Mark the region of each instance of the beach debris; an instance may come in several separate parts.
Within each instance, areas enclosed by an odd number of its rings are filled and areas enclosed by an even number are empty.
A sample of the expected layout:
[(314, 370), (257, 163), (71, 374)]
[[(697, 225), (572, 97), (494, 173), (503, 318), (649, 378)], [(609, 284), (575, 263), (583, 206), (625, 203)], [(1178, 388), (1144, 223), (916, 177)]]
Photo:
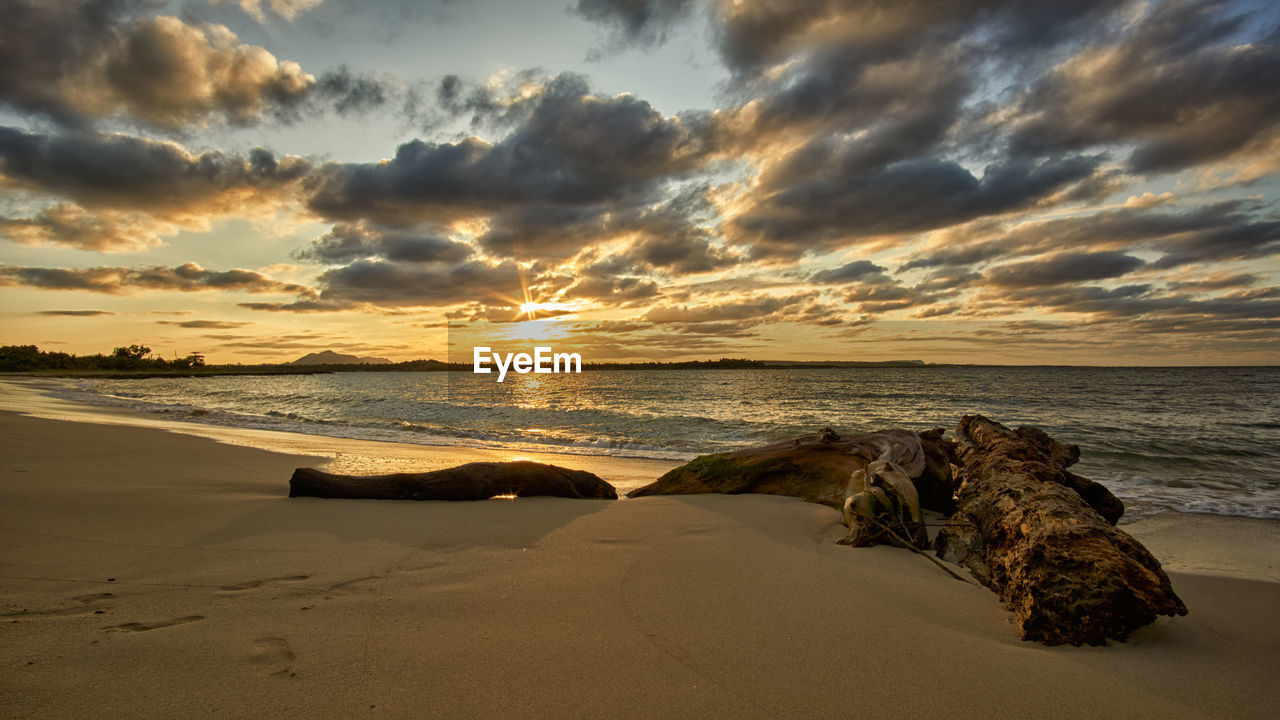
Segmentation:
[(906, 472), (894, 462), (876, 460), (854, 471), (850, 477), (842, 510), (849, 533), (840, 543), (860, 547), (883, 543), (917, 549), (927, 548), (929, 541), (921, 513), (918, 493)]
[(290, 497), (308, 497), (362, 499), (434, 500), (462, 501), (467, 500), (485, 500), (500, 496), (511, 497), (548, 496), (570, 498), (617, 499), (615, 487), (592, 473), (529, 461), (477, 462), (429, 472), (358, 476), (327, 473), (313, 468), (297, 468), (290, 479)]
[[(843, 512), (848, 498), (856, 491), (851, 490), (851, 476), (874, 462), (891, 463), (908, 481), (916, 496), (915, 506), (947, 514), (954, 510), (955, 483), (951, 470), (950, 444), (942, 439), (942, 429), (923, 432), (895, 429), (863, 434), (841, 436), (829, 428), (823, 428), (820, 432), (761, 447), (699, 457), (665, 474), (653, 483), (628, 493), (629, 498), (656, 495), (713, 493), (733, 494), (756, 493), (792, 496), (832, 507)], [(880, 474), (874, 484), (900, 482), (899, 474), (889, 478)]]
[(1136, 539), (1114, 526), (1124, 506), (1101, 486), (1065, 470), (1079, 458), (1079, 448), (1059, 443), (1037, 428), (1010, 429), (979, 415), (965, 415), (956, 428), (956, 451), (961, 467), (957, 509), (936, 537), (934, 547), (941, 559), (966, 566), (977, 579), (992, 589), (1014, 614), (1024, 639), (1048, 644), (1103, 645), (1110, 640), (1124, 640), (1136, 629), (1152, 623), (1158, 615), (1185, 615), (1187, 611), (1157, 559)]

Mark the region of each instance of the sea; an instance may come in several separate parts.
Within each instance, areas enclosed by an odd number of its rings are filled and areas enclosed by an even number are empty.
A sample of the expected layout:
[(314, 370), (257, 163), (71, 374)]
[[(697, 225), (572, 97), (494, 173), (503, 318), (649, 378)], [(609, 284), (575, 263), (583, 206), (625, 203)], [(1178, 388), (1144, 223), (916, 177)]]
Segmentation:
[(716, 370), (586, 370), (580, 374), (508, 375), (505, 381), (464, 372), (356, 372), (304, 375), (66, 380), (57, 392), (66, 399), (120, 407), (192, 422), (371, 440), (679, 460), (782, 440), (829, 426), (842, 433), (892, 428), (953, 430), (962, 415), (979, 413), (1012, 427), (1031, 424), (1062, 442), (1080, 445), (1081, 459), (1073, 471), (1105, 484), (1126, 503), (1130, 519), (1166, 510), (1280, 519), (1280, 367), (965, 367), (925, 366)]

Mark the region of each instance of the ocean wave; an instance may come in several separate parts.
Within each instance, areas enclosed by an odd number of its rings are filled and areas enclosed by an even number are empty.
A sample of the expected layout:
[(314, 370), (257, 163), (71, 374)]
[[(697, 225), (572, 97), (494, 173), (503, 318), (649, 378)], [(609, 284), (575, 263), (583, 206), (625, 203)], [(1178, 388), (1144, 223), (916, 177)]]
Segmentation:
[(698, 455), (779, 441), (829, 425), (841, 432), (860, 432), (892, 427), (919, 429), (952, 426), (961, 414), (979, 412), (1012, 426), (1036, 425), (1063, 442), (1080, 444), (1083, 456), (1076, 472), (1106, 484), (1130, 506), (1130, 517), (1170, 510), (1280, 519), (1280, 422), (1280, 370), (1256, 371), (1250, 398), (1240, 397), (1231, 378), (1210, 372), (1109, 369), (956, 368), (913, 370), (775, 372), (763, 371), (615, 372), (569, 376), (560, 383), (522, 383), (520, 377), (498, 389), (465, 376), (443, 377), (438, 373), (343, 373), (332, 375), (126, 380), (82, 380), (67, 382), (59, 392), (69, 399), (116, 406), (191, 422), (336, 437), (430, 445), (460, 445), (521, 451), (687, 460)]

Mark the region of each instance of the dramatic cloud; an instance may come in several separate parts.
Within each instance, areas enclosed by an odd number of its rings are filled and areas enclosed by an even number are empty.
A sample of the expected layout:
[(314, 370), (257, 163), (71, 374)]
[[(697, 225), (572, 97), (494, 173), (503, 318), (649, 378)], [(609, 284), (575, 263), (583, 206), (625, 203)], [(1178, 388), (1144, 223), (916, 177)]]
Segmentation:
[(673, 26), (691, 15), (696, 4), (695, 0), (579, 0), (570, 9), (584, 18), (611, 27), (615, 36), (615, 42), (648, 46), (663, 42)]
[(445, 237), (448, 233), (438, 228), (405, 229), (369, 227), (362, 223), (341, 223), (313, 242), (311, 247), (297, 254), (299, 258), (329, 264), (341, 264), (368, 258), (382, 258), (393, 261), (418, 263), (441, 262), (455, 262), (464, 260), (473, 253), (469, 246)]
[(959, 0), (952, 2), (909, 0), (887, 4), (873, 0), (796, 0), (776, 3), (715, 0), (720, 50), (729, 66), (741, 75), (756, 76), (798, 54), (837, 49), (874, 61), (901, 56), (923, 45), (944, 45), (964, 36), (980, 40), (989, 51), (1013, 52), (1053, 45), (1106, 18), (1117, 4), (1103, 0), (1062, 3), (1038, 3), (1015, 0)]
[(396, 89), (391, 81), (378, 78), (368, 74), (355, 75), (345, 65), (335, 70), (322, 74), (316, 83), (315, 94), (331, 103), (333, 108), (342, 116), (362, 115), (372, 110), (383, 106), (390, 102)]
[(520, 294), (520, 272), (514, 262), (491, 265), (480, 262), (444, 263), (396, 263), (379, 260), (360, 260), (322, 273), (318, 281), (322, 291), (319, 299), (324, 302), (365, 302), (394, 307), (409, 306), (443, 306), (490, 298), (502, 299)]
[(0, 286), (24, 286), (55, 290), (74, 290), (113, 294), (123, 294), (139, 290), (154, 290), (188, 292), (207, 291), (236, 291), (252, 293), (310, 293), (310, 288), (296, 284), (279, 282), (261, 273), (242, 269), (223, 271), (207, 270), (194, 262), (175, 267), (154, 266), (142, 268), (102, 267), (79, 269), (0, 266)]
[[(399, 82), (366, 74), (357, 76), (344, 66), (316, 76), (304, 71), (298, 63), (278, 58), (260, 46), (244, 44), (225, 25), (193, 23), (178, 17), (145, 15), (157, 5), (143, 0), (14, 0), (6, 5), (4, 28), (0, 32), (0, 102), (21, 111), (43, 115), (71, 128), (87, 128), (104, 119), (121, 118), (168, 131), (180, 131), (220, 121), (236, 125), (252, 125), (267, 117), (290, 122), (307, 112), (330, 107), (342, 115), (359, 114), (383, 105), (401, 90)], [(290, 21), (299, 13), (320, 3), (316, 0), (271, 0), (271, 8)], [(264, 20), (260, 1), (245, 0), (239, 4), (259, 21)]]
[(659, 295), (659, 287), (656, 281), (635, 275), (587, 274), (564, 290), (563, 297), (570, 300), (580, 299), (601, 301), (618, 306), (628, 306), (638, 302), (651, 300)]
[(1182, 212), (1167, 212), (1128, 208), (1060, 219), (1025, 222), (1015, 227), (998, 224), (977, 227), (969, 239), (962, 233), (944, 237), (941, 243), (925, 254), (913, 258), (898, 270), (935, 267), (961, 267), (1012, 256), (1032, 255), (1060, 248), (1108, 250), (1148, 250), (1160, 252), (1162, 256), (1151, 264), (1153, 268), (1171, 268), (1196, 262), (1241, 260), (1264, 257), (1280, 253), (1280, 222), (1257, 218), (1265, 208), (1242, 201), (1227, 201), (1205, 205)]
[(1259, 283), (1263, 279), (1259, 275), (1250, 273), (1224, 274), (1213, 274), (1197, 280), (1170, 281), (1166, 284), (1167, 288), (1172, 291), (1196, 293), (1202, 293), (1228, 289), (1242, 289), (1251, 287)]
[(32, 218), (14, 218), (0, 217), (0, 235), (18, 243), (30, 245), (55, 245), (109, 253), (138, 251), (163, 244), (161, 235), (173, 234), (177, 229), (173, 224), (156, 221), (143, 214), (107, 211), (94, 214), (73, 203), (58, 203), (39, 212)]
[(1092, 314), (1102, 319), (1125, 320), (1146, 316), (1166, 324), (1192, 322), (1199, 324), (1205, 321), (1258, 319), (1273, 320), (1280, 318), (1280, 291), (1274, 288), (1204, 299), (1196, 299), (1181, 295), (1163, 295), (1150, 285), (1140, 284), (1108, 289), (1094, 286), (1031, 288), (1012, 292), (1007, 299), (1018, 304), (1072, 313)]
[(579, 206), (647, 195), (673, 178), (706, 165), (713, 149), (705, 122), (698, 118), (665, 117), (644, 101), (625, 95), (608, 99), (591, 95), (583, 78), (565, 74), (554, 79), (539, 96), (526, 121), (496, 145), (473, 136), (455, 143), (434, 144), (418, 140), (400, 145), (391, 161), (372, 164), (327, 164), (319, 169), (309, 207), (318, 213), (337, 220), (365, 219), (390, 224), (473, 217), (528, 204)]
[(641, 319), (655, 323), (699, 323), (729, 321), (744, 321), (757, 322), (779, 311), (812, 298), (812, 292), (797, 295), (783, 296), (763, 295), (745, 299), (706, 304), (697, 306), (682, 306), (660, 305), (655, 306), (643, 315)]
[(1026, 208), (1045, 196), (1091, 175), (1098, 160), (1080, 157), (1031, 163), (1016, 161), (988, 166), (980, 179), (958, 164), (935, 159), (905, 161), (868, 173), (846, 167), (847, 148), (833, 146), (822, 152), (806, 152), (763, 178), (759, 202), (731, 221), (731, 237), (738, 242), (752, 245), (755, 256), (799, 256), (805, 252), (824, 250), (880, 235), (925, 231), (986, 216)]
[[(288, 201), (311, 166), (298, 157), (279, 157), (264, 149), (253, 149), (246, 158), (214, 150), (196, 155), (174, 142), (161, 142), (123, 134), (77, 133), (51, 136), (0, 126), (0, 184), (67, 198), (85, 208), (147, 212), (155, 218), (201, 222), (209, 216), (275, 210)], [(45, 237), (55, 238), (95, 232), (94, 221), (76, 220), (76, 212), (63, 207), (61, 236), (55, 219), (34, 218), (31, 225), (44, 228)]]
[(905, 286), (899, 281), (882, 274), (865, 275), (859, 282), (847, 286), (841, 297), (847, 303), (856, 305), (858, 312), (870, 315), (876, 315), (908, 308), (933, 302), (935, 298), (931, 293), (914, 288)]
[(143, 3), (63, 0), (18, 0), (7, 10), (5, 42), (0, 44), (0, 99), (19, 109), (44, 114), (66, 124), (81, 125), (103, 116), (125, 115), (160, 128), (175, 129), (219, 116), (237, 125), (255, 122), (268, 113), (286, 113), (308, 96), (316, 80), (293, 62), (280, 60), (261, 47), (241, 44), (231, 31), (220, 25), (193, 26), (174, 16), (136, 17)]
[(809, 278), (810, 282), (823, 284), (834, 283), (844, 283), (851, 282), (872, 274), (881, 273), (886, 269), (868, 260), (859, 260), (851, 262), (839, 267), (814, 273)]
[(1221, 0), (1172, 0), (1154, 5), (1138, 23), (1116, 30), (1115, 34), (1085, 48), (1038, 82), (1022, 101), (1012, 145), (1016, 152), (1041, 154), (1108, 144), (1135, 143), (1128, 165), (1136, 172), (1171, 171), (1221, 158), (1250, 148), (1271, 149), (1280, 131), (1280, 95), (1272, 90), (1280, 84), (1280, 47), (1273, 27), (1263, 26), (1263, 34), (1248, 29), (1255, 11), (1243, 11)]
[[(317, 8), (320, 0), (222, 0), (223, 8), (134, 0), (13, 0), (0, 27), (0, 105), (12, 127), (0, 127), (0, 237), (15, 259), (0, 267), (0, 286), (113, 292), (226, 290), (229, 305), (275, 314), (274, 324), (331, 322), (320, 313), (406, 315), (403, 326), (510, 326), (534, 313), (581, 334), (581, 346), (630, 357), (624, 337), (670, 353), (766, 353), (773, 338), (800, 344), (782, 325), (803, 324), (844, 353), (857, 342), (894, 338), (929, 348), (1019, 343), (1046, 353), (1071, 342), (1124, 343), (1126, 328), (1158, 348), (1158, 337), (1258, 338), (1276, 323), (1280, 212), (1275, 196), (1280, 147), (1280, 13), (1265, 3), (1207, 0), (1032, 2), (1025, 0), (789, 0), (573, 0), (554, 9), (596, 23), (604, 40), (575, 38), (597, 80), (517, 54), (525, 69), (478, 67), (471, 52), (436, 53), (446, 28), (424, 25), (411, 55), (367, 47), (372, 38), (390, 43), (425, 11), (411, 4)], [(703, 105), (669, 84), (644, 98), (625, 91), (661, 83), (683, 61), (707, 91)], [(156, 267), (84, 267), (82, 252), (157, 252)], [(283, 57), (309, 41), (334, 43), (333, 64), (305, 69)], [(221, 272), (164, 264), (178, 252), (216, 266), (261, 268)], [(326, 146), (355, 116), (368, 119), (366, 137)], [(168, 318), (174, 328), (230, 329), (241, 322)], [(492, 11), (462, 4), (451, 10), (460, 28)], [(269, 142), (308, 156), (287, 156), (253, 146)], [(266, 343), (248, 330), (234, 342)], [(242, 233), (272, 233), (257, 243)]]
[(1094, 253), (1062, 253), (1043, 259), (1000, 265), (988, 271), (985, 276), (990, 284), (1005, 287), (1044, 287), (1120, 277), (1143, 265), (1141, 259), (1119, 252), (1098, 252)]

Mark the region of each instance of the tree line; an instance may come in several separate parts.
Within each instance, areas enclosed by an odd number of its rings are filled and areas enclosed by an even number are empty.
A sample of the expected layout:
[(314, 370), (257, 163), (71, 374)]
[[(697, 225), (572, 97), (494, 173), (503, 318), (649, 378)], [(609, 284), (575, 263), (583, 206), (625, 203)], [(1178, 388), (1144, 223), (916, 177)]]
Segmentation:
[(110, 354), (78, 355), (54, 351), (43, 351), (34, 345), (18, 345), (0, 346), (0, 372), (20, 372), (46, 370), (99, 370), (116, 371), (139, 370), (186, 370), (205, 366), (205, 359), (201, 353), (191, 353), (185, 357), (169, 359), (152, 354), (152, 349), (146, 346), (134, 344), (115, 348)]

